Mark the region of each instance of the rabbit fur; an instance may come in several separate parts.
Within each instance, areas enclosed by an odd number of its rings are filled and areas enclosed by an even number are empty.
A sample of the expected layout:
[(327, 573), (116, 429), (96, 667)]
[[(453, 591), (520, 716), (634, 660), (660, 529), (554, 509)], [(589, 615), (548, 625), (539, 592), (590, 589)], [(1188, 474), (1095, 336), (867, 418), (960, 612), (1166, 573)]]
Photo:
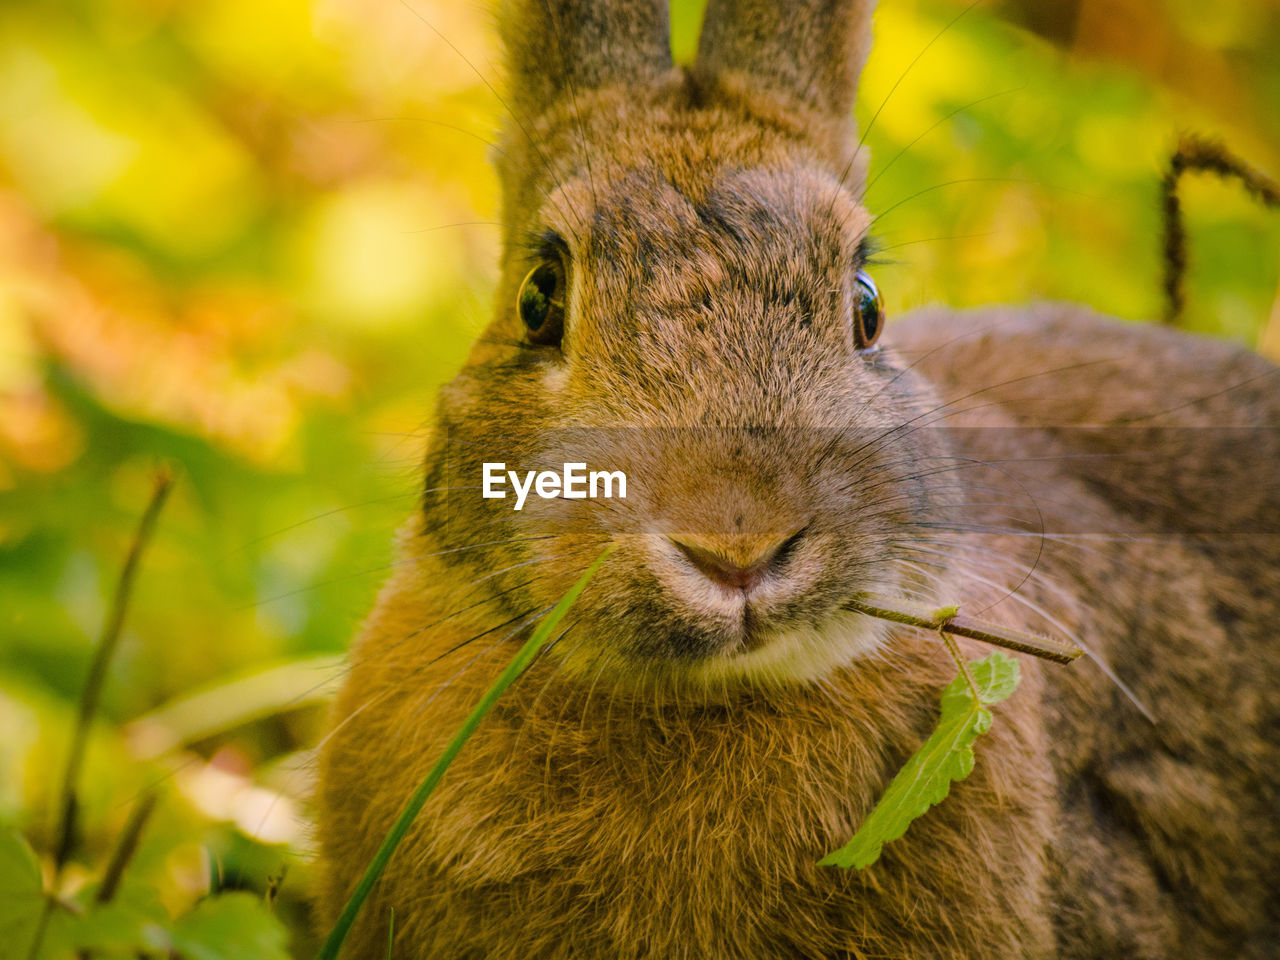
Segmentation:
[[(872, 215), (860, 205), (866, 159), (851, 118), (858, 74), (869, 52), (872, 0), (710, 0), (694, 66), (672, 67), (665, 3), (647, 0), (504, 0), (497, 14), (508, 58), (511, 120), (497, 156), (503, 191), (504, 251), (493, 319), (438, 402), (420, 508), (400, 532), (398, 562), (355, 644), (320, 762), (321, 921), (332, 923), (397, 813), (529, 630), (609, 542), (617, 545), (566, 618), (564, 635), (496, 705), (455, 760), (396, 852), (348, 940), (346, 957), (383, 957), (393, 908), (396, 958), (460, 958), (1246, 958), (1280, 957), (1280, 655), (1279, 376), (1263, 359), (1231, 346), (1148, 325), (1120, 324), (1073, 305), (923, 311), (889, 322), (882, 349), (856, 350), (849, 318)], [(951, 604), (1005, 625), (1076, 638), (1092, 655), (1066, 668), (1021, 656), (1022, 682), (978, 744), (976, 769), (864, 872), (817, 866), (819, 858), (848, 840), (897, 770), (928, 735), (954, 665), (936, 636), (859, 616), (844, 605), (858, 592)], [(563, 501), (532, 502), (520, 513), (477, 494), (483, 460), (545, 461), (571, 430), (600, 462), (627, 465), (633, 491), (568, 515)], [(566, 251), (564, 337), (558, 346), (530, 346), (515, 307), (519, 287), (550, 241)], [(786, 558), (750, 599), (727, 598), (671, 546), (671, 531), (694, 531), (703, 550), (744, 558), (788, 534)]]

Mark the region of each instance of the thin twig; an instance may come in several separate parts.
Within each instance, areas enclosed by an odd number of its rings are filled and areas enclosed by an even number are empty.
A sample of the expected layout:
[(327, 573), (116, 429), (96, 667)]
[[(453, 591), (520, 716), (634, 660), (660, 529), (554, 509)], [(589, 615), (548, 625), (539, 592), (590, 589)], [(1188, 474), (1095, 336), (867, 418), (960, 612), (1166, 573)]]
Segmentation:
[(158, 798), (155, 790), (147, 790), (139, 798), (131, 810), (126, 822), (108, 863), (95, 899), (98, 904), (107, 904), (114, 898), (126, 868), (137, 849), (142, 831), (155, 808)]
[[(124, 871), (136, 851), (142, 830), (155, 808), (157, 796), (154, 790), (149, 789), (141, 794), (131, 810), (120, 836), (110, 858), (94, 900), (96, 905), (110, 904), (118, 890)], [(87, 948), (76, 952), (76, 960), (91, 960), (91, 953)], [(48, 903), (53, 903), (53, 897), (49, 897)]]
[(162, 468), (155, 476), (152, 497), (138, 525), (113, 595), (111, 609), (95, 652), (81, 696), (58, 804), (60, 815), (55, 835), (57, 839), (54, 856), (54, 879), (28, 953), (28, 960), (36, 960), (40, 953), (51, 916), (57, 905), (56, 895), (62, 872), (74, 845), (78, 812), (77, 787), (92, 721), (97, 709), (108, 668), (119, 641), (140, 557), (154, 529), (157, 518), (172, 487), (174, 479), (170, 471)]
[(1083, 650), (1071, 643), (1001, 626), (946, 610), (925, 614), (884, 606), (882, 600), (873, 605), (862, 598), (847, 602), (848, 607), (864, 614), (893, 622), (917, 627), (941, 633), (945, 638), (949, 635), (960, 636), (1060, 663), (1070, 663), (1082, 655)]
[(1221, 142), (1192, 134), (1184, 134), (1179, 140), (1162, 180), (1161, 200), (1164, 223), (1164, 262), (1165, 324), (1177, 324), (1185, 310), (1185, 278), (1188, 260), (1186, 235), (1178, 189), (1181, 178), (1186, 172), (1205, 172), (1214, 174), (1221, 179), (1236, 178), (1254, 199), (1271, 209), (1280, 206), (1280, 185), (1228, 151)]
[(165, 468), (156, 473), (151, 500), (140, 521), (124, 563), (112, 600), (112, 606), (93, 657), (79, 703), (79, 709), (60, 793), (60, 820), (56, 834), (55, 871), (59, 874), (68, 859), (74, 844), (78, 806), (77, 789), (92, 720), (97, 710), (109, 666), (119, 642), (140, 558), (153, 531), (159, 514), (174, 482), (173, 475)]
[(962, 655), (954, 638), (947, 632), (946, 628), (958, 615), (958, 606), (948, 606), (933, 612), (938, 624), (938, 633), (965, 680), (973, 700), (976, 710), (982, 706), (982, 702), (977, 685), (966, 661)]
[(265, 904), (269, 910), (274, 908), (275, 902), (281, 888), (288, 873), (288, 864), (286, 863), (281, 866), (279, 874), (269, 877), (264, 897)]

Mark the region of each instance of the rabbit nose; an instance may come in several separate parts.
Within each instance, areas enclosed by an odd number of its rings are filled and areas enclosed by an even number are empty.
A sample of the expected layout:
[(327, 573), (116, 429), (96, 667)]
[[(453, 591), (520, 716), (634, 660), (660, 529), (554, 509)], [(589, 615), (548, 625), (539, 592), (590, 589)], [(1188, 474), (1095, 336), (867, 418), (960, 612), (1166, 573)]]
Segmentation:
[(710, 580), (730, 589), (750, 591), (759, 585), (771, 571), (775, 571), (792, 551), (804, 530), (782, 535), (752, 535), (706, 538), (688, 536), (668, 537), (691, 564)]

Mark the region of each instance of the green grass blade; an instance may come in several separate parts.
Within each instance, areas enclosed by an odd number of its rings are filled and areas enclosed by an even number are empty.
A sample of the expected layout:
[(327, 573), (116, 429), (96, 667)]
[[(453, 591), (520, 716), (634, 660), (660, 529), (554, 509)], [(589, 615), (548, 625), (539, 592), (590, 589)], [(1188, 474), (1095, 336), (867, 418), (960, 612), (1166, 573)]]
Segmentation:
[(376, 854), (352, 893), (339, 918), (317, 955), (317, 960), (336, 960), (342, 945), (372, 889), (427, 799), (438, 784), (446, 770), (497, 700), (524, 671), (547, 642), (574, 602), (614, 548), (610, 546), (593, 563), (536, 628), (528, 640), (483, 697), (451, 740), (440, 758), (410, 798), (384, 839)]

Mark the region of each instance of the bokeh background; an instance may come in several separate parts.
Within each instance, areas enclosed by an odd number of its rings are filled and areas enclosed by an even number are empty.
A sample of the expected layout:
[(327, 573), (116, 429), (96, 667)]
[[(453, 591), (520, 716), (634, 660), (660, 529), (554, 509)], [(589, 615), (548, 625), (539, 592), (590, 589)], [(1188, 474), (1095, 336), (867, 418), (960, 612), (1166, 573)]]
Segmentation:
[[(316, 945), (306, 926), (309, 764), (341, 653), (387, 569), (391, 532), (411, 507), (418, 451), (436, 387), (453, 372), (488, 315), (496, 252), (496, 181), (486, 161), (503, 109), (482, 80), (497, 78), (490, 8), (448, 0), (10, 0), (0, 6), (0, 825), (15, 825), (47, 856), (58, 777), (89, 656), (156, 463), (175, 464), (182, 477), (145, 562), (120, 653), (113, 664), (84, 779), (84, 835), (66, 882), (92, 879), (141, 786), (158, 783), (163, 798), (130, 871), (179, 911), (216, 887), (261, 890), (288, 865), (275, 905), (302, 957)], [(1158, 180), (1178, 130), (1215, 134), (1262, 169), (1280, 174), (1280, 9), (1265, 0), (989, 0), (969, 9), (954, 0), (883, 0), (858, 114), (868, 130), (883, 263), (876, 271), (892, 315), (919, 304), (1072, 299), (1138, 323), (1160, 315)], [(1196, 176), (1183, 189), (1193, 253), (1186, 326), (1247, 344), (1280, 361), (1280, 218), (1254, 207), (1236, 187)], [(674, 41), (679, 58), (692, 55), (701, 2), (674, 0)]]

